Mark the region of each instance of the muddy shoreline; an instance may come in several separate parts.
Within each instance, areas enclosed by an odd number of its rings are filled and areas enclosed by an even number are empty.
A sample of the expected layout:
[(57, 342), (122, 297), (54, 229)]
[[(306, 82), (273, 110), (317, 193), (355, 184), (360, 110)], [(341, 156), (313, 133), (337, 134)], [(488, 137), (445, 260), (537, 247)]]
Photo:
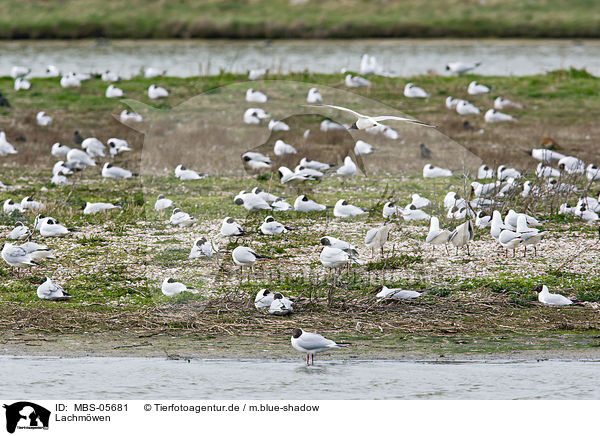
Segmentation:
[[(179, 359), (294, 359), (303, 357), (291, 347), (288, 339), (284, 337), (222, 336), (203, 338), (195, 334), (150, 334), (146, 332), (115, 332), (50, 335), (43, 333), (20, 333), (2, 332), (0, 336), (0, 354), (8, 356), (48, 356), (66, 358), (89, 357), (137, 357)], [(600, 359), (600, 335), (587, 333), (561, 333), (544, 336), (528, 335), (448, 336), (425, 336), (401, 338), (397, 336), (383, 340), (376, 338), (353, 339), (351, 347), (319, 356), (320, 360), (403, 360), (408, 361), (429, 360), (434, 361), (479, 360), (525, 360), (548, 359), (587, 360)]]

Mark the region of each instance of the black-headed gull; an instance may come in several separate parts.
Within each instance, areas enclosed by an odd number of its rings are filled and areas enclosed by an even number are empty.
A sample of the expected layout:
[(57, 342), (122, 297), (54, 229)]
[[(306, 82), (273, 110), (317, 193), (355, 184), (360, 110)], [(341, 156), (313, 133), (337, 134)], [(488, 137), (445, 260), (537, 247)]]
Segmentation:
[(541, 161), (536, 168), (536, 169), (535, 173), (537, 177), (542, 178), (550, 178), (552, 177), (557, 178), (561, 176), (561, 172), (558, 170), (549, 166), (544, 165)]
[(39, 126), (44, 127), (50, 126), (52, 123), (52, 118), (43, 111), (41, 111), (36, 114), (36, 122)]
[(301, 195), (296, 198), (294, 205), (294, 210), (298, 212), (309, 212), (322, 211), (326, 209), (327, 207), (314, 201), (309, 199), (306, 195)]
[(245, 97), (247, 102), (258, 103), (263, 103), (267, 102), (268, 98), (265, 94), (252, 88), (249, 88), (246, 92), (246, 97)]
[(39, 229), (41, 236), (46, 237), (60, 237), (65, 236), (77, 230), (70, 229), (63, 225), (53, 218), (49, 218), (43, 221)]
[(271, 119), (268, 124), (268, 129), (271, 131), (288, 131), (290, 130), (290, 126), (286, 123), (283, 121)]
[(399, 288), (388, 288), (384, 285), (377, 287), (374, 292), (377, 292), (376, 297), (382, 299), (394, 299), (409, 300), (418, 298), (423, 294), (416, 291), (407, 290), (403, 290)]
[(27, 79), (21, 78), (16, 78), (14, 82), (14, 90), (17, 91), (24, 90), (28, 90), (31, 88), (31, 84)]
[(558, 161), (558, 167), (560, 170), (564, 170), (570, 174), (583, 173), (585, 172), (585, 163), (580, 159), (573, 156), (565, 156)]
[(513, 109), (521, 109), (524, 107), (519, 103), (517, 103), (499, 96), (494, 100), (494, 108), (498, 110)]
[(525, 216), (527, 225), (535, 226), (539, 226), (540, 222), (535, 218), (529, 215), (523, 213), (519, 214), (512, 209), (510, 209), (507, 214), (504, 220), (504, 224), (513, 228), (517, 228), (518, 220), (519, 216), (521, 215)]
[(6, 236), (7, 239), (16, 240), (23, 240), (28, 238), (30, 234), (29, 228), (20, 221), (17, 221), (15, 226)]
[(180, 164), (175, 169), (175, 177), (183, 181), (194, 180), (198, 180), (207, 177), (208, 175), (204, 173), (199, 173), (193, 170), (187, 168)]
[(187, 213), (182, 211), (178, 208), (174, 208), (172, 212), (171, 216), (169, 220), (170, 224), (174, 226), (187, 227), (193, 225), (196, 219), (192, 217)]
[(528, 246), (533, 246), (535, 255), (537, 255), (537, 246), (541, 241), (547, 234), (547, 231), (540, 231), (534, 228), (529, 228), (527, 224), (527, 215), (519, 214), (517, 221), (517, 232), (522, 240), (522, 244), (524, 247), (524, 258), (526, 255)]
[(274, 299), (274, 294), (267, 289), (261, 289), (255, 296), (254, 304), (257, 309), (261, 310), (265, 309), (269, 309)]
[(449, 242), (456, 247), (457, 254), (458, 254), (458, 250), (464, 246), (466, 246), (468, 255), (470, 255), (470, 251), (469, 246), (470, 242), (474, 237), (474, 229), (472, 220), (468, 219), (466, 222), (458, 226), (450, 235), (448, 239)]
[(348, 73), (345, 77), (344, 82), (347, 87), (355, 88), (371, 86), (371, 82), (368, 80), (362, 77), (358, 76), (354, 76)]
[(373, 153), (374, 149), (372, 145), (364, 141), (360, 140), (358, 140), (355, 145), (354, 150), (355, 154), (358, 155), (365, 155)]
[(449, 177), (453, 175), (451, 170), (438, 167), (431, 164), (426, 164), (423, 168), (423, 178), (438, 178)]
[(342, 218), (351, 218), (362, 215), (368, 214), (368, 212), (363, 210), (359, 207), (349, 204), (345, 199), (340, 199), (335, 204), (333, 213), (335, 217)]
[(32, 197), (31, 196), (27, 196), (22, 199), (21, 203), (21, 208), (23, 211), (32, 210), (36, 210), (43, 209), (44, 206), (43, 203), (36, 200)]
[(119, 167), (113, 165), (113, 164), (106, 162), (103, 167), (102, 172), (102, 177), (107, 178), (114, 178), (121, 179), (130, 178), (134, 176), (132, 172), (126, 169)]
[(398, 211), (402, 216), (405, 221), (415, 221), (428, 220), (430, 219), (430, 215), (426, 213), (426, 212), (422, 210), (417, 208), (414, 204), (410, 204), (403, 208), (399, 208)]
[(80, 87), (81, 85), (81, 79), (75, 73), (71, 72), (69, 72), (61, 77), (60, 82), (61, 87), (66, 88)]
[(265, 77), (268, 72), (268, 69), (253, 69), (249, 70), (248, 76), (249, 80), (258, 80)]
[(339, 249), (344, 251), (353, 257), (358, 257), (358, 253), (356, 249), (349, 243), (340, 239), (336, 238), (332, 236), (325, 236), (320, 239), (321, 245)]
[(15, 154), (18, 152), (17, 151), (12, 144), (7, 141), (5, 132), (4, 131), (0, 131), (0, 156), (5, 156), (11, 154)]
[(154, 85), (156, 84), (151, 84), (148, 89), (148, 97), (151, 99), (155, 99), (166, 98), (169, 94), (169, 92), (164, 88)]
[(304, 174), (295, 173), (288, 168), (284, 166), (280, 166), (278, 170), (278, 174), (280, 178), (280, 183), (290, 185), (297, 185), (303, 183), (307, 181), (312, 181), (316, 180), (314, 177)]
[(118, 154), (127, 151), (132, 151), (127, 141), (123, 139), (115, 138), (110, 138), (107, 140), (107, 144), (109, 147), (109, 153), (111, 157), (115, 157)]
[(310, 88), (307, 97), (307, 102), (312, 104), (317, 103), (322, 103), (323, 99), (317, 88)]
[(363, 130), (374, 127), (379, 126), (381, 121), (390, 120), (394, 120), (406, 122), (423, 126), (433, 127), (425, 123), (413, 119), (402, 117), (384, 115), (386, 116), (372, 116), (361, 114), (351, 109), (345, 107), (333, 105), (314, 105), (311, 107), (327, 107), (351, 113), (357, 117), (356, 121), (352, 124), (351, 129)]
[(17, 65), (11, 66), (11, 70), (10, 74), (13, 79), (26, 76), (31, 72), (31, 68), (23, 66)]
[(459, 102), (463, 100), (461, 99), (451, 97), (453, 96), (448, 96), (445, 101), (445, 104), (448, 109), (455, 110)]
[(120, 208), (121, 206), (106, 202), (96, 202), (94, 203), (90, 202), (86, 202), (85, 207), (84, 205), (83, 213), (87, 215), (115, 209)]
[(260, 259), (268, 259), (268, 257), (261, 255), (257, 253), (249, 247), (241, 246), (237, 246), (232, 252), (232, 258), (234, 263), (239, 266), (242, 273), (244, 267), (249, 267), (252, 269), (255, 262)]
[(45, 277), (37, 282), (39, 285), (37, 289), (37, 296), (41, 299), (50, 300), (54, 301), (67, 300), (73, 297), (68, 293), (59, 285), (54, 283), (49, 277)]
[(297, 154), (297, 152), (296, 148), (280, 139), (279, 139), (275, 142), (274, 146), (273, 151), (276, 156), (282, 156), (292, 154)]
[(478, 228), (486, 228), (491, 226), (492, 217), (487, 213), (483, 211), (480, 211), (476, 214), (475, 225)]
[(9, 266), (17, 268), (22, 268), (31, 266), (38, 265), (31, 257), (29, 253), (26, 250), (19, 246), (11, 243), (4, 243), (1, 252), (1, 256), (3, 259)]
[(500, 122), (516, 121), (516, 118), (508, 114), (498, 111), (494, 109), (490, 109), (488, 110), (487, 110), (484, 116), (485, 121), (489, 123)]
[(372, 257), (374, 257), (374, 253), (376, 250), (380, 250), (382, 259), (384, 256), (384, 246), (389, 238), (389, 233), (392, 228), (388, 225), (385, 225), (368, 230), (365, 236), (365, 245), (369, 248), (371, 248)]
[(481, 65), (481, 62), (469, 63), (457, 61), (458, 62), (452, 62), (448, 63), (445, 67), (446, 71), (449, 71), (456, 74), (463, 74), (472, 70)]
[(238, 225), (232, 217), (226, 217), (223, 221), (221, 227), (220, 232), (222, 236), (229, 237), (235, 236), (237, 237), (245, 235), (246, 233), (239, 224)]
[(144, 78), (153, 78), (161, 76), (165, 74), (166, 74), (166, 70), (158, 69), (160, 68), (151, 67), (147, 67), (143, 69), (144, 73)]
[(96, 166), (96, 164), (92, 157), (82, 150), (76, 149), (72, 149), (66, 154), (67, 160), (67, 164), (71, 163), (72, 164), (83, 167), (88, 166)]
[(547, 149), (532, 149), (526, 153), (535, 159), (540, 161), (549, 163), (554, 160), (559, 161), (566, 156), (560, 153)]
[(124, 96), (125, 95), (122, 89), (119, 88), (112, 84), (107, 87), (107, 88), (105, 92), (105, 97), (108, 98), (120, 98)]
[(490, 92), (490, 88), (488, 86), (481, 84), (477, 83), (476, 81), (472, 81), (468, 86), (467, 92), (471, 95), (478, 95), (488, 93)]
[(27, 252), (34, 261), (42, 260), (47, 259), (55, 259), (55, 257), (52, 253), (52, 250), (48, 248), (45, 244), (41, 244), (30, 241), (22, 244), (19, 246)]
[(262, 197), (254, 193), (250, 192), (241, 191), (234, 199), (234, 203), (239, 206), (243, 206), (246, 210), (250, 212), (254, 212), (262, 210), (272, 210), (272, 208), (266, 200)]
[(249, 108), (244, 112), (243, 119), (244, 123), (254, 125), (260, 124), (262, 120), (267, 119), (271, 116), (260, 108)]
[(426, 243), (430, 244), (434, 246), (443, 244), (447, 247), (448, 239), (449, 241), (450, 231), (440, 228), (439, 221), (438, 217), (432, 216), (428, 233), (426, 237)]
[(10, 214), (16, 211), (22, 212), (23, 211), (21, 206), (20, 203), (15, 203), (12, 199), (8, 199), (4, 201), (3, 206), (3, 213), (6, 214)]
[(52, 145), (51, 151), (51, 155), (55, 157), (65, 157), (71, 149), (71, 148), (66, 145), (62, 145), (58, 142), (57, 142)]
[(218, 252), (218, 248), (216, 251), (211, 241), (210, 241), (205, 237), (200, 237), (195, 240), (189, 255), (189, 259), (202, 258), (211, 258)]
[(408, 83), (405, 85), (404, 92), (404, 96), (408, 98), (427, 98), (431, 95), (428, 93), (423, 89), (414, 85), (413, 83)]
[(91, 158), (98, 157), (105, 157), (105, 145), (101, 141), (94, 137), (90, 137), (83, 140), (81, 146), (87, 153)]
[(172, 278), (165, 278), (161, 286), (162, 293), (166, 296), (172, 296), (177, 295), (183, 292), (197, 293), (200, 292), (184, 284), (176, 281)]
[(487, 165), (483, 164), (478, 169), (478, 174), (477, 178), (480, 179), (486, 179), (495, 177), (495, 171)]
[(143, 117), (139, 114), (131, 111), (125, 110), (123, 110), (120, 114), (119, 118), (120, 118), (121, 122), (127, 122), (131, 121), (136, 122), (141, 122), (143, 121)]
[(264, 221), (260, 227), (260, 231), (265, 235), (278, 235), (282, 233), (286, 233), (292, 229), (277, 221), (271, 216), (267, 216)]
[(574, 303), (570, 299), (560, 294), (550, 293), (548, 287), (545, 285), (541, 285), (534, 289), (534, 292), (538, 293), (538, 301), (545, 305), (552, 306), (560, 306), (571, 305)]
[(325, 171), (331, 168), (333, 166), (332, 165), (314, 160), (309, 160), (305, 157), (303, 157), (298, 165), (320, 171)]
[(503, 181), (510, 178), (517, 179), (522, 177), (522, 173), (514, 168), (511, 168), (507, 167), (504, 165), (500, 165), (497, 169), (497, 176), (498, 180)]
[(600, 169), (597, 165), (593, 164), (589, 164), (586, 169), (586, 176), (588, 180), (592, 181), (596, 181), (600, 180)]
[(312, 358), (312, 363), (314, 366), (314, 356), (315, 354), (351, 345), (344, 343), (337, 343), (324, 337), (320, 334), (305, 332), (300, 327), (293, 330), (291, 342), (293, 348), (303, 353), (306, 353), (306, 357), (307, 367), (309, 364), (309, 358)]
[(471, 183), (471, 193), (478, 197), (483, 197), (488, 196), (495, 193), (501, 184), (501, 181), (498, 181), (485, 184), (479, 182), (475, 181)]
[(119, 74), (113, 71), (107, 70), (103, 72), (102, 72), (100, 77), (102, 81), (109, 82), (115, 82), (119, 81)]
[(392, 202), (386, 202), (383, 207), (382, 213), (384, 218), (386, 219), (390, 219), (391, 218), (398, 213), (398, 207)]
[(344, 177), (351, 177), (355, 175), (357, 171), (357, 167), (356, 165), (350, 156), (346, 156), (343, 165), (339, 167), (336, 171), (336, 174), (341, 176)]
[(293, 311), (293, 304), (291, 300), (284, 296), (280, 293), (275, 293), (273, 296), (273, 300), (270, 305), (268, 310), (269, 314), (281, 316), (290, 315)]
[(58, 174), (62, 174), (63, 176), (67, 176), (71, 174), (73, 174), (73, 170), (65, 165), (65, 162), (61, 160), (57, 161), (52, 168), (52, 175), (55, 176)]
[(461, 100), (457, 103), (456, 108), (456, 112), (461, 115), (476, 115), (481, 113), (480, 109), (475, 106), (471, 103), (465, 100)]
[(175, 204), (173, 201), (167, 198), (162, 194), (159, 194), (156, 201), (154, 205), (154, 209), (157, 211), (162, 211), (171, 207)]

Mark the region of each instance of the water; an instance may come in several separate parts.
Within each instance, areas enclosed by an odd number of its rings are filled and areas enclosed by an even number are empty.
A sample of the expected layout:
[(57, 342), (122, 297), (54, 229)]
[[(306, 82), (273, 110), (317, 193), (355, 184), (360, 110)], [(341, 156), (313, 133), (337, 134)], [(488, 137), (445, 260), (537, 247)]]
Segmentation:
[(0, 43), (0, 75), (8, 75), (13, 64), (32, 67), (33, 76), (43, 75), (47, 64), (57, 65), (61, 71), (97, 72), (113, 69), (124, 77), (139, 74), (141, 68), (149, 66), (166, 69), (168, 75), (182, 77), (217, 73), (222, 70), (244, 74), (248, 69), (266, 67), (282, 73), (307, 70), (319, 73), (339, 72), (344, 67), (357, 71), (363, 52), (375, 55), (384, 69), (400, 76), (408, 76), (425, 73), (431, 70), (442, 72), (446, 63), (459, 60), (466, 62), (483, 61), (476, 73), (486, 75), (526, 75), (570, 67), (585, 68), (593, 74), (600, 75), (600, 41), (550, 40), (426, 40), (385, 39), (381, 40), (311, 40), (255, 41), (192, 40), (138, 41), (131, 40), (100, 42), (92, 40), (76, 41), (21, 41)]
[(600, 399), (600, 385), (595, 382), (600, 374), (600, 363), (595, 361), (566, 361), (562, 360), (532, 361), (453, 362), (359, 361), (322, 361), (309, 368), (304, 366), (302, 360), (236, 360), (232, 359), (177, 361), (158, 358), (91, 358), (11, 357), (1, 356), (0, 363), (4, 373), (11, 376), (0, 379), (0, 391), (5, 398), (40, 398), (55, 399), (66, 398), (149, 399), (153, 398), (200, 399)]

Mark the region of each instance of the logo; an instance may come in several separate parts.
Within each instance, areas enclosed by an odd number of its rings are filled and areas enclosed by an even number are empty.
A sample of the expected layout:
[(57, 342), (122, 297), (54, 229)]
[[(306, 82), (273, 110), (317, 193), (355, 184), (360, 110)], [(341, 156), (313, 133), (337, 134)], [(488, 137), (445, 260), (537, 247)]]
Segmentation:
[(9, 433), (14, 433), (16, 429), (48, 429), (51, 412), (45, 408), (34, 403), (22, 401), (24, 402), (17, 402), (10, 405), (2, 405), (6, 410), (6, 428)]

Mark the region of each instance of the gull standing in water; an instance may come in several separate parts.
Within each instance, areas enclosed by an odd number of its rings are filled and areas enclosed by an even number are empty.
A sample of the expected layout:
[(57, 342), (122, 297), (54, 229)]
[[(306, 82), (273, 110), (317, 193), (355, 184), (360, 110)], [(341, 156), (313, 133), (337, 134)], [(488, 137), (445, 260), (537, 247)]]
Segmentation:
[(305, 332), (300, 328), (297, 328), (293, 330), (291, 341), (293, 348), (301, 352), (306, 353), (306, 358), (307, 366), (309, 366), (309, 358), (312, 358), (312, 363), (314, 366), (314, 355), (318, 353), (351, 345), (347, 343), (337, 343), (334, 341), (327, 339), (320, 334)]

